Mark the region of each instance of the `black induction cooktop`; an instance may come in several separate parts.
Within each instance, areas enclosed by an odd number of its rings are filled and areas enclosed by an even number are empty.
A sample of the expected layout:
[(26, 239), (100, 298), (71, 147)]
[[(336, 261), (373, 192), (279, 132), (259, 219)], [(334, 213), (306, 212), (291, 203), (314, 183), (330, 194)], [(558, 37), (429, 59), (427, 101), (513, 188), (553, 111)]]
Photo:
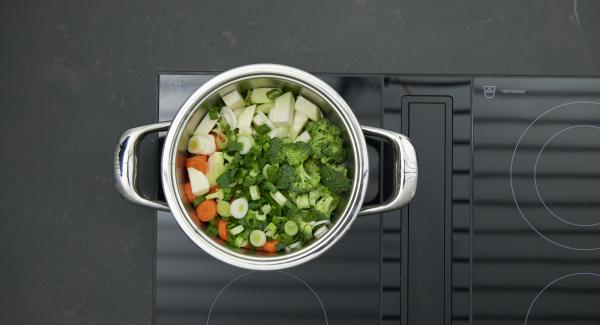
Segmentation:
[[(323, 256), (304, 265), (284, 271), (251, 272), (229, 266), (208, 256), (193, 244), (178, 227), (172, 215), (159, 211), (157, 222), (155, 324), (403, 324), (600, 324), (600, 79), (589, 78), (461, 77), (354, 75), (319, 75), (345, 98), (361, 123), (404, 133), (413, 140), (419, 159), (419, 179), (417, 195), (408, 207), (382, 215), (359, 218), (345, 237)], [(202, 84), (211, 78), (213, 74), (161, 74), (159, 80), (159, 120), (170, 120), (187, 97)], [(380, 202), (390, 191), (389, 149), (377, 140), (367, 139), (371, 169), (366, 202)]]

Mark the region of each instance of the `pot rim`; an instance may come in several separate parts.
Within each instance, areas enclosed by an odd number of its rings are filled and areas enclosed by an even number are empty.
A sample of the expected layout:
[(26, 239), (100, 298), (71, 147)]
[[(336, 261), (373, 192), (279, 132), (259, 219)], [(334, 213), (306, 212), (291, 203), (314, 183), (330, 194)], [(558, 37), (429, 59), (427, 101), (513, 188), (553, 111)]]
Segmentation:
[[(286, 268), (298, 265), (318, 257), (335, 244), (350, 228), (357, 216), (363, 202), (368, 182), (368, 162), (366, 142), (359, 123), (350, 108), (340, 95), (326, 83), (317, 77), (302, 70), (283, 65), (271, 64), (252, 64), (228, 70), (214, 77), (199, 88), (186, 100), (177, 113), (166, 136), (161, 161), (161, 172), (165, 197), (172, 212), (179, 226), (194, 243), (212, 256), (224, 262), (238, 267), (255, 270), (273, 270)], [(284, 80), (297, 84), (317, 94), (332, 107), (339, 116), (350, 141), (355, 166), (352, 189), (345, 207), (333, 224), (333, 226), (325, 235), (299, 251), (275, 256), (257, 256), (239, 253), (224, 245), (220, 244), (195, 225), (190, 219), (178, 192), (175, 170), (175, 162), (178, 151), (177, 145), (185, 127), (193, 113), (202, 102), (223, 88), (246, 79), (263, 78), (263, 77)]]

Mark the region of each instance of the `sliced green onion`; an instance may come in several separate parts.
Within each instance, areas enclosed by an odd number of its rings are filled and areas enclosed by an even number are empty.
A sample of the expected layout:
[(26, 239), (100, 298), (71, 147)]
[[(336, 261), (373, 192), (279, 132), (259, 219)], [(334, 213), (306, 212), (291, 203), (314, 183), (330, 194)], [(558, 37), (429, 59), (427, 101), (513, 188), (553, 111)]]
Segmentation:
[(319, 238), (320, 238), (328, 231), (328, 227), (327, 226), (323, 226), (319, 228), (314, 232), (314, 237), (318, 239)]
[(208, 112), (208, 114), (210, 118), (210, 119), (214, 120), (218, 119), (220, 115), (218, 111), (214, 109), (210, 109)]
[(286, 202), (288, 201), (286, 197), (279, 191), (278, 191), (274, 193), (270, 193), (271, 197), (281, 206), (285, 206)]
[(244, 231), (244, 226), (242, 225), (237, 225), (229, 230), (230, 234), (234, 235), (234, 236), (239, 234)]
[(266, 204), (262, 206), (261, 209), (265, 214), (269, 214), (267, 213), (271, 212), (271, 208), (272, 209), (270, 205), (268, 204)]
[(205, 196), (198, 196), (192, 203), (195, 208), (201, 203), (206, 200)]
[(244, 240), (243, 236), (238, 236), (236, 237), (235, 237), (234, 241), (234, 245), (239, 248), (241, 248), (243, 245)]
[(261, 172), (259, 171), (254, 169), (250, 171), (248, 175), (251, 177), (255, 177)]
[(266, 219), (266, 215), (267, 214), (263, 213), (256, 212), (256, 220), (261, 221), (265, 221)]
[(281, 89), (275, 88), (267, 92), (267, 97), (270, 99), (274, 99), (282, 95), (283, 93)]
[(220, 216), (224, 217), (228, 217), (231, 216), (230, 205), (230, 203), (224, 200), (219, 200), (217, 203), (217, 212)]
[(253, 230), (250, 234), (249, 239), (251, 244), (256, 247), (263, 247), (266, 242), (266, 236), (264, 232), (260, 230)]
[(260, 195), (259, 190), (257, 185), (254, 185), (249, 187), (250, 196), (252, 200), (258, 200), (260, 199)]
[(284, 228), (285, 233), (291, 236), (292, 236), (296, 235), (298, 231), (298, 227), (296, 223), (292, 220), (289, 220), (285, 223)]
[(264, 124), (261, 125), (255, 128), (255, 130), (258, 134), (263, 135), (268, 133), (272, 130), (271, 129), (268, 125)]
[(272, 237), (274, 236), (277, 230), (277, 226), (275, 224), (271, 223), (270, 223), (265, 227), (264, 231), (267, 236)]

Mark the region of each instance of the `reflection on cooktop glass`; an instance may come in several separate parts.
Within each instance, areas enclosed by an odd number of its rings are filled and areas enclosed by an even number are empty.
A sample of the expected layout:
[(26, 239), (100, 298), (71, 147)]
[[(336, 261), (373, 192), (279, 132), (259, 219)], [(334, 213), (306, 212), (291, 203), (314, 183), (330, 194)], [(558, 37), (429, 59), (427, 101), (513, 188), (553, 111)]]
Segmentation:
[(496, 78), (498, 79), (475, 79), (473, 101), (473, 236), (472, 321), (476, 324), (600, 324), (600, 213), (600, 83), (593, 79), (540, 79)]
[[(376, 324), (380, 322), (380, 297), (381, 293), (380, 272), (380, 216), (376, 215), (357, 219), (348, 233), (330, 250), (320, 257), (304, 265), (283, 271), (255, 272), (232, 267), (209, 256), (187, 238), (170, 213), (158, 212), (157, 229), (157, 254), (155, 316), (157, 325), (211, 324)], [(352, 77), (320, 76), (345, 98), (362, 124), (381, 126), (381, 79), (377, 77)], [(171, 120), (180, 106), (194, 90), (212, 77), (212, 75), (160, 75), (159, 92), (159, 120)], [(380, 142), (369, 140), (370, 175), (366, 202), (379, 202), (379, 160)]]

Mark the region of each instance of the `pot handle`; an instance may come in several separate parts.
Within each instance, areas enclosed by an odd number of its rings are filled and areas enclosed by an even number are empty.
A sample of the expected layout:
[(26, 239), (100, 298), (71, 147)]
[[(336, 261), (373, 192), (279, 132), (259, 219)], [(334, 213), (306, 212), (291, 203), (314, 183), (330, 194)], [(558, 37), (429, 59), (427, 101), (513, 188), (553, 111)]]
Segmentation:
[(361, 126), (364, 134), (368, 136), (372, 136), (381, 138), (392, 146), (394, 158), (393, 165), (393, 185), (394, 189), (392, 194), (386, 201), (379, 205), (364, 206), (359, 213), (360, 216), (382, 213), (400, 208), (408, 204), (414, 196), (416, 191), (418, 175), (417, 159), (415, 150), (409, 138), (399, 133), (369, 126)]
[(145, 136), (151, 133), (169, 130), (171, 122), (161, 122), (159, 123), (151, 124), (130, 129), (124, 132), (119, 139), (115, 150), (114, 161), (114, 172), (116, 188), (119, 192), (126, 200), (139, 205), (156, 209), (169, 211), (169, 207), (166, 203), (150, 199), (143, 195), (140, 190), (137, 181), (137, 176), (139, 145)]

